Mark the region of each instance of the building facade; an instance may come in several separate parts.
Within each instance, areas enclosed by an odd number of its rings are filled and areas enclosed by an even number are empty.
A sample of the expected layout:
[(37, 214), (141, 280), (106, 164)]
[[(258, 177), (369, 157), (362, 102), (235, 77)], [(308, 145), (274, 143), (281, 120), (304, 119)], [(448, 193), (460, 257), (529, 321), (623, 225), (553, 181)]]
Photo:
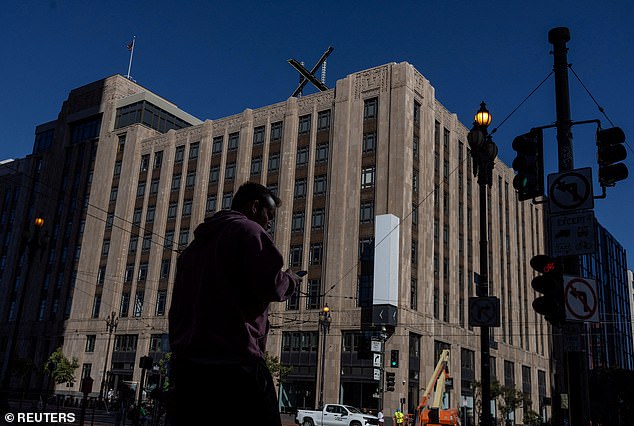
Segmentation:
[[(246, 180), (256, 181), (271, 187), (283, 201), (271, 232), (290, 267), (309, 271), (296, 295), (287, 302), (271, 306), (268, 351), (292, 369), (279, 385), (282, 410), (315, 406), (321, 388), (326, 402), (338, 401), (366, 408), (414, 410), (442, 349), (450, 348), (450, 372), (455, 382), (445, 401), (473, 419), (475, 381), (479, 379), (479, 328), (469, 327), (468, 298), (475, 295), (474, 275), (479, 268), (478, 195), (464, 125), (435, 99), (433, 86), (408, 63), (392, 63), (346, 76), (333, 89), (214, 120), (201, 121), (126, 78), (117, 75), (72, 91), (56, 121), (38, 126), (33, 154), (21, 161), (5, 164), (0, 181), (3, 190), (0, 229), (4, 238), (2, 288), (10, 302), (3, 308), (3, 342), (9, 342), (19, 294), (26, 294), (16, 353), (40, 363), (60, 344), (66, 356), (78, 358), (82, 376), (92, 376), (96, 389), (140, 381), (139, 357), (150, 356), (157, 362), (168, 352), (167, 319), (176, 258), (205, 217), (230, 205), (232, 194)], [(490, 294), (501, 298), (501, 327), (491, 330), (492, 377), (531, 396), (534, 411), (542, 411), (548, 387), (549, 326), (532, 309), (530, 257), (544, 251), (543, 213), (539, 205), (518, 202), (512, 186), (513, 170), (497, 160), (488, 197)], [(398, 350), (398, 365), (393, 368), (382, 358), (384, 369), (395, 373), (395, 391), (381, 392), (363, 342), (382, 333), (365, 314), (373, 304), (374, 266), (386, 260), (373, 255), (383, 242), (375, 237), (375, 217), (388, 214), (398, 218), (398, 285), (395, 323), (384, 332), (384, 355)], [(25, 257), (11, 251), (37, 215), (44, 217), (50, 238), (25, 269)], [(333, 319), (328, 333), (320, 333), (319, 314), (326, 303)], [(31, 386), (46, 386), (46, 376), (30, 374)], [(118, 319), (116, 330), (107, 329), (105, 320), (112, 312)], [(59, 391), (79, 391), (78, 384), (57, 387)], [(325, 341), (325, 358), (318, 350)], [(32, 270), (23, 286), (26, 270)]]
[(590, 369), (602, 367), (616, 367), (627, 370), (634, 370), (634, 349), (632, 337), (632, 315), (630, 299), (631, 291), (631, 279), (628, 274), (626, 252), (620, 243), (602, 226), (596, 221), (597, 249), (596, 254), (581, 257), (581, 276), (596, 280), (598, 304), (599, 321), (595, 323), (586, 323), (586, 330), (588, 341), (588, 359)]

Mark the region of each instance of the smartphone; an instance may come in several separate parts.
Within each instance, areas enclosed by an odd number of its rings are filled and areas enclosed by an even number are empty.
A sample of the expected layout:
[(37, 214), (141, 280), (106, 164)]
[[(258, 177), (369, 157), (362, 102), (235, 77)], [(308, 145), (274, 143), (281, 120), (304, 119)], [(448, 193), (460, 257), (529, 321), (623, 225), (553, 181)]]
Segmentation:
[(299, 270), (301, 271), (296, 271), (295, 274), (300, 277), (302, 277), (308, 274), (308, 271), (304, 270)]

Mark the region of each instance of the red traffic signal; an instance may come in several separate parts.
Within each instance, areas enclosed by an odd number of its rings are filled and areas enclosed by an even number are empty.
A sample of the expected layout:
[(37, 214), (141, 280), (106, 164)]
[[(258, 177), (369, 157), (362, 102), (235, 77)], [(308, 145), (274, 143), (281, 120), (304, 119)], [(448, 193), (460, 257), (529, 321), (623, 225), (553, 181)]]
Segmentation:
[(555, 258), (545, 255), (536, 255), (530, 260), (530, 264), (533, 269), (542, 274), (534, 278), (531, 283), (533, 289), (542, 294), (533, 301), (532, 305), (534, 310), (538, 313), (544, 316), (546, 320), (552, 324), (559, 324), (565, 321), (565, 302), (563, 272), (560, 262)]

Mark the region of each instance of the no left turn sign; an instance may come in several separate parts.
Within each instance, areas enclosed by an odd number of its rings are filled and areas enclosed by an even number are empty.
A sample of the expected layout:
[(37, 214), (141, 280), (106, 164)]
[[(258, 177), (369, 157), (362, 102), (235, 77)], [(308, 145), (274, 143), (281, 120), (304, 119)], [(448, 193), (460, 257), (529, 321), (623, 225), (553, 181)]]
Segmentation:
[(565, 299), (567, 319), (574, 321), (595, 322), (599, 322), (598, 307), (598, 299), (596, 289), (596, 281), (592, 279), (570, 276), (564, 276), (565, 288)]

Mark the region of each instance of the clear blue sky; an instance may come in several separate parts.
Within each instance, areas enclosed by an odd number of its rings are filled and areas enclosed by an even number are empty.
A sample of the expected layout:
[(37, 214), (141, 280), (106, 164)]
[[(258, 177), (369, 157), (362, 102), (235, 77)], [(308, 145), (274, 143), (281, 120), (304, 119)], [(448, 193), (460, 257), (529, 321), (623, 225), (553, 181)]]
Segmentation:
[[(500, 127), (501, 123), (552, 70), (553, 61), (546, 33), (553, 27), (565, 26), (571, 29), (568, 58), (573, 68), (615, 125), (623, 128), (628, 139), (628, 166), (632, 177), (608, 190), (608, 199), (595, 201), (596, 218), (627, 248), (629, 269), (634, 266), (634, 232), (630, 216), (634, 211), (634, 117), (631, 104), (634, 96), (634, 4), (631, 0), (603, 1), (456, 1), (444, 0), (392, 1), (234, 1), (5, 0), (0, 11), (2, 44), (1, 132), (0, 159), (25, 157), (32, 149), (35, 126), (54, 119), (71, 89), (116, 73), (127, 74), (129, 54), (125, 44), (137, 36), (131, 76), (139, 83), (202, 120), (218, 118), (286, 100), (297, 86), (298, 75), (286, 61), (292, 57), (312, 67), (329, 45), (335, 48), (328, 61), (327, 86), (351, 73), (390, 62), (408, 61), (434, 85), (439, 101), (468, 127), (480, 102), (484, 99), (493, 115), (492, 127), (500, 126), (494, 136), (501, 160), (510, 165), (515, 154), (510, 145), (514, 137), (534, 127), (555, 122), (553, 76)], [(594, 125), (573, 127), (574, 167), (593, 167), (597, 194), (600, 189), (596, 183)], [(610, 125), (574, 75), (570, 74), (572, 120), (600, 119), (606, 128)], [(557, 171), (555, 130), (545, 132), (546, 174)]]

